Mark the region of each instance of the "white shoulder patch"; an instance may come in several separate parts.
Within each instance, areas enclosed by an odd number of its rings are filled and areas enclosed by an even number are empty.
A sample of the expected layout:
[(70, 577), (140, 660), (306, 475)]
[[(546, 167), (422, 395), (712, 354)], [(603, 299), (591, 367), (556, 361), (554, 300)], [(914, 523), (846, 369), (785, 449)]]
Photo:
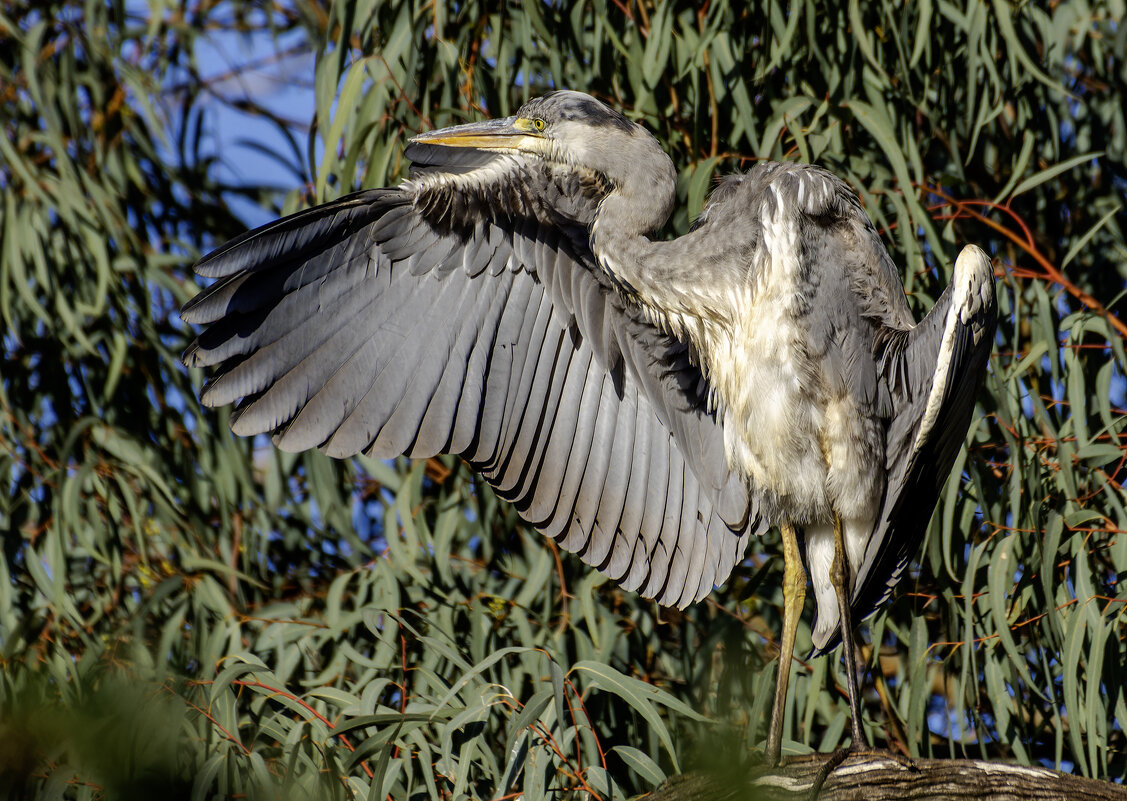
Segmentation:
[[(993, 280), (990, 260), (981, 249), (973, 245), (967, 245), (959, 254), (954, 267), (952, 304), (944, 324), (943, 334), (937, 361), (934, 380), (913, 446), (913, 451), (917, 450), (932, 430), (938, 417), (948, 385), (952, 379), (951, 366), (955, 338), (958, 326), (967, 324), (981, 309), (985, 302), (982, 292), (974, 291)], [(972, 330), (972, 336), (976, 345), (983, 335), (981, 330)]]

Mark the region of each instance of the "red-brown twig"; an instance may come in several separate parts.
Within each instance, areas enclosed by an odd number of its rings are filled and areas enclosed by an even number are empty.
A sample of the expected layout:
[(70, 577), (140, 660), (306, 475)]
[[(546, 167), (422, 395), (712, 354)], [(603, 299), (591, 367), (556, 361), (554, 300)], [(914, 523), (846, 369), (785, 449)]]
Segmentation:
[[(1030, 256), (1041, 267), (1042, 273), (1017, 269), (1011, 270), (1012, 274), (1018, 277), (1043, 279), (1059, 285), (1080, 302), (1101, 316), (1123, 336), (1127, 338), (1127, 324), (1111, 313), (1102, 303), (1069, 280), (1035, 245), (1028, 225), (1008, 205), (979, 200), (958, 200), (939, 187), (924, 184), (920, 187), (945, 201), (946, 205), (954, 206), (957, 210), (956, 217), (968, 217), (980, 222), (995, 230)], [(1017, 222), (1022, 231), (1022, 236), (972, 207), (982, 206), (1001, 211)]]

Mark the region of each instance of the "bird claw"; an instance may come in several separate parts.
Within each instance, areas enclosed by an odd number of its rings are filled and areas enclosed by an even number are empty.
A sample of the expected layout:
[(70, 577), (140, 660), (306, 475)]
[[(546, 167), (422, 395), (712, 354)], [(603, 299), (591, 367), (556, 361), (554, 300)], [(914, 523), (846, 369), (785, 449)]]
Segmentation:
[(893, 761), (912, 772), (918, 773), (919, 769), (910, 757), (889, 750), (851, 743), (850, 745), (837, 748), (819, 769), (811, 786), (807, 801), (815, 801), (830, 773), (850, 757), (878, 757)]

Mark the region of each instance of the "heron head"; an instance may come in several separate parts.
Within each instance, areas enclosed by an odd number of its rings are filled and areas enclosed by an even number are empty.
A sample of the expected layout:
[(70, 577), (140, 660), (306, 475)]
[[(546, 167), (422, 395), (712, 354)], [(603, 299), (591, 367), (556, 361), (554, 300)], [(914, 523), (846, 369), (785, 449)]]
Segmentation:
[(654, 137), (645, 129), (591, 96), (577, 91), (561, 90), (528, 101), (512, 117), (465, 124), (420, 134), (411, 140), (413, 145), (467, 148), (481, 152), (537, 159), (565, 168), (591, 170), (604, 177), (612, 185), (627, 192), (630, 186), (643, 193), (667, 188), (672, 195), (675, 173), (672, 162)]

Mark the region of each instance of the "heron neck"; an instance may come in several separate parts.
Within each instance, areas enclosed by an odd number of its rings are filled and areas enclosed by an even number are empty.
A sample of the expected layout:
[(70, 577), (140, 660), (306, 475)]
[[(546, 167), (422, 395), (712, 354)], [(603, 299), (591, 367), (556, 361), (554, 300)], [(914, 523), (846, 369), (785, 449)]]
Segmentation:
[(696, 344), (703, 333), (701, 327), (721, 323), (717, 301), (710, 293), (709, 281), (702, 281), (701, 261), (707, 262), (716, 243), (705, 242), (694, 232), (670, 241), (653, 241), (646, 235), (665, 221), (672, 203), (673, 190), (671, 179), (665, 193), (652, 186), (646, 191), (614, 191), (603, 200), (591, 229), (591, 249), (602, 269), (662, 327), (680, 336), (686, 336)]
[(591, 248), (601, 266), (614, 278), (631, 283), (628, 277), (640, 270), (653, 252), (655, 245), (647, 236), (667, 220), (669, 203), (661, 203), (662, 199), (625, 193), (622, 189), (615, 189), (601, 202), (591, 228)]
[(590, 242), (593, 254), (607, 273), (618, 282), (637, 289), (636, 281), (656, 252), (658, 245), (650, 240), (649, 235), (665, 223), (671, 212), (675, 194), (675, 169), (665, 152), (657, 150), (656, 157), (633, 160), (628, 170), (617, 168), (613, 181), (614, 188), (601, 202), (592, 225)]

